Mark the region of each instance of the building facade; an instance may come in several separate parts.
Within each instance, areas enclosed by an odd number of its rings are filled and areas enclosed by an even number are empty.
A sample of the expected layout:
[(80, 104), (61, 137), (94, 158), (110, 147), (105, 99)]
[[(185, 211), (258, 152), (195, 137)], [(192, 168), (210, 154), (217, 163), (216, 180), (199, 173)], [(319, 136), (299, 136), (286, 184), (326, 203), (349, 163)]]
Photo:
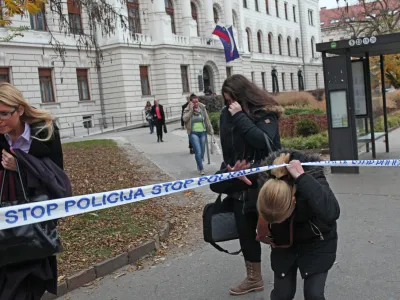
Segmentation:
[[(76, 38), (72, 33), (90, 32), (86, 13), (66, 2), (63, 9), (72, 22), (67, 35), (58, 33), (58, 16), (52, 14), (49, 7), (45, 7), (43, 13), (13, 19), (13, 26), (27, 26), (32, 29), (24, 33), (24, 37), (16, 37), (10, 42), (0, 44), (0, 79), (9, 81), (19, 88), (32, 105), (52, 111), (57, 117), (64, 136), (71, 135), (71, 124), (79, 125), (91, 119), (95, 120), (104, 115), (128, 119), (141, 121), (144, 104), (157, 98), (166, 107), (170, 114), (179, 113), (180, 107), (190, 93), (202, 94), (209, 85), (214, 92), (219, 93), (224, 80), (231, 74), (243, 74), (268, 91), (272, 91), (272, 69), (277, 70), (280, 91), (298, 90), (297, 71), (302, 69), (306, 90), (322, 87), (323, 79), (321, 60), (314, 47), (321, 40), (319, 7), (318, 0), (131, 0), (124, 2), (111, 0), (116, 8), (129, 18), (129, 31), (123, 30), (119, 24), (112, 36), (103, 37), (98, 31), (96, 35), (103, 54), (100, 71), (95, 68), (93, 62), (94, 54), (76, 50)], [(234, 33), (241, 58), (227, 64), (221, 42), (211, 34), (216, 24), (234, 27)], [(65, 66), (55, 54), (49, 43), (51, 36), (48, 29), (68, 46)], [(5, 27), (0, 29), (0, 38), (5, 37), (11, 32)], [(86, 126), (98, 126), (96, 122)]]

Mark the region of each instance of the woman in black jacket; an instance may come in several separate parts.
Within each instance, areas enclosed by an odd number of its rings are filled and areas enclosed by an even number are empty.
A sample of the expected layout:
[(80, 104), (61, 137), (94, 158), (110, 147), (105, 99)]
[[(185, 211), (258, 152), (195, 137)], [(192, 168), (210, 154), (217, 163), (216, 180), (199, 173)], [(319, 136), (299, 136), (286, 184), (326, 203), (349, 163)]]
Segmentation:
[(271, 300), (292, 300), (296, 292), (297, 273), (298, 268), (304, 281), (304, 299), (309, 300), (325, 300), (324, 290), (328, 272), (335, 261), (338, 241), (336, 220), (339, 218), (340, 212), (338, 201), (330, 188), (323, 171), (323, 167), (302, 167), (301, 162), (319, 161), (318, 157), (309, 156), (297, 151), (283, 151), (279, 153), (275, 153), (268, 158), (265, 164), (270, 165), (288, 164), (288, 166), (272, 170), (258, 176), (258, 185), (262, 186), (259, 193), (258, 208), (261, 219), (258, 228), (258, 236), (265, 242), (271, 245), (271, 266), (274, 273), (274, 288), (271, 294)]
[(152, 116), (155, 123), (157, 136), (157, 142), (163, 142), (163, 126), (165, 126), (165, 115), (164, 110), (162, 105), (160, 105), (158, 100), (154, 100), (154, 104), (151, 111)]
[[(2, 177), (7, 169), (6, 176), (7, 195), (2, 195), (2, 201), (15, 200), (21, 200), (22, 192), (16, 172), (17, 168), (15, 159), (12, 154), (13, 150), (19, 149), (39, 159), (49, 157), (59, 168), (63, 169), (63, 156), (59, 132), (54, 123), (54, 118), (49, 112), (33, 108), (23, 97), (22, 93), (9, 83), (0, 83), (0, 149), (2, 156), (0, 170)], [(57, 264), (56, 257), (52, 256), (41, 259), (29, 260), (29, 253), (21, 254), (28, 256), (28, 260), (22, 263), (6, 265), (0, 268), (0, 299), (15, 300), (40, 300), (46, 290), (53, 294), (57, 294)], [(37, 187), (24, 181), (29, 195), (34, 195)], [(10, 176), (14, 176), (14, 191), (10, 187)], [(14, 195), (18, 199), (12, 199), (10, 195)], [(27, 182), (27, 176), (23, 176)]]
[[(270, 154), (270, 148), (277, 150), (281, 148), (278, 121), (284, 110), (273, 98), (242, 75), (234, 75), (225, 80), (222, 90), (226, 105), (221, 112), (220, 123), (220, 135), (224, 161), (219, 172), (225, 172), (239, 160), (244, 160), (253, 166), (257, 165)], [(256, 205), (258, 191), (248, 186), (241, 190), (235, 189), (235, 183), (241, 183), (238, 179), (211, 185), (211, 190), (217, 193), (229, 194), (230, 203), (235, 213), (240, 242), (245, 261), (247, 273), (245, 280), (229, 290), (232, 295), (241, 295), (253, 291), (262, 291), (264, 287), (261, 271), (261, 245), (256, 239), (257, 214)]]

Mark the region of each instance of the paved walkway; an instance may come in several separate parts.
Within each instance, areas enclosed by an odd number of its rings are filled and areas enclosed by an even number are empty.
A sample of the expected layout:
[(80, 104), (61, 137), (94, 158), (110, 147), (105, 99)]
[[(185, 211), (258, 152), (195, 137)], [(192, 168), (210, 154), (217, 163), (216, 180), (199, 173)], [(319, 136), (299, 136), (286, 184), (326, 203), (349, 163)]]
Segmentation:
[[(326, 290), (326, 299), (345, 300), (400, 300), (400, 230), (400, 211), (399, 168), (362, 168), (360, 175), (328, 175), (328, 179), (341, 204), (341, 216), (339, 222), (339, 248), (337, 261), (329, 275)], [(180, 256), (154, 268), (128, 274), (117, 279), (112, 276), (104, 278), (95, 289), (81, 288), (69, 294), (71, 300), (97, 299), (120, 300), (156, 300), (160, 299), (175, 300), (224, 300), (232, 299), (227, 292), (230, 285), (242, 279), (244, 272), (242, 258), (222, 254), (207, 245), (202, 244), (192, 253)], [(117, 134), (126, 137), (157, 164), (173, 176), (181, 179), (197, 175), (194, 159), (187, 151), (187, 136), (180, 131), (166, 135), (164, 144), (157, 144), (154, 135), (150, 136), (145, 128)], [(251, 294), (238, 299), (269, 299), (273, 278), (270, 269), (268, 247), (263, 247), (263, 271), (266, 289), (264, 293)], [(391, 155), (383, 154), (385, 144), (381, 141), (377, 142), (378, 158), (400, 158), (400, 130), (391, 133)], [(211, 172), (217, 169), (221, 159), (212, 156), (212, 164), (206, 168)], [(303, 299), (300, 279), (296, 300)], [(233, 242), (225, 245), (232, 250), (237, 249), (237, 243)], [(361, 158), (370, 158), (371, 154), (366, 154)], [(216, 197), (210, 194), (211, 201)], [(173, 124), (168, 129), (173, 130)]]

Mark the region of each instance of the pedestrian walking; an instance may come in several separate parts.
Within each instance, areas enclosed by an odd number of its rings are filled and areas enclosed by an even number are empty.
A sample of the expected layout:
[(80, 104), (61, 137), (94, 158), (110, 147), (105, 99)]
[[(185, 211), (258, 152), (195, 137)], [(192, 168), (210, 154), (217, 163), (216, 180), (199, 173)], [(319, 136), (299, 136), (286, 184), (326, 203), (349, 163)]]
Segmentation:
[(159, 102), (158, 100), (154, 100), (154, 104), (151, 111), (156, 128), (157, 140), (157, 142), (164, 142), (163, 139), (163, 130), (166, 131), (165, 119), (165, 115), (163, 107)]
[(154, 130), (154, 123), (153, 116), (151, 112), (152, 110), (152, 106), (150, 102), (151, 101), (147, 101), (146, 105), (144, 109), (145, 115), (145, 117), (149, 125), (150, 133), (151, 134), (153, 134)]
[(193, 94), (192, 100), (184, 111), (183, 118), (185, 122), (190, 141), (193, 146), (197, 168), (201, 175), (205, 174), (203, 163), (207, 138), (207, 134), (214, 135), (213, 129), (206, 110), (205, 105), (199, 102), (197, 96)]
[[(181, 123), (182, 129), (186, 128), (185, 127), (185, 123), (183, 119), (183, 115), (184, 111), (192, 100), (192, 98), (196, 95), (192, 94), (188, 97), (187, 98), (187, 103), (186, 103), (182, 106)], [(189, 152), (190, 154), (194, 154), (193, 146), (192, 145), (190, 141), (190, 139), (188, 136), (189, 144)]]

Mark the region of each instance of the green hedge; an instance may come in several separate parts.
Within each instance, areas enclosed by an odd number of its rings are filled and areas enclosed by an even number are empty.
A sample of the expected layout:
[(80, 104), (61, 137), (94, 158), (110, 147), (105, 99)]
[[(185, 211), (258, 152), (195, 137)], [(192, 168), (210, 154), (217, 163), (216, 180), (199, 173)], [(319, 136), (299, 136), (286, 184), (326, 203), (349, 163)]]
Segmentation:
[(210, 120), (212, 126), (215, 134), (219, 134), (219, 126), (220, 112), (210, 112), (212, 113), (208, 113)]
[[(396, 127), (400, 125), (400, 113), (396, 112), (398, 113), (396, 113), (389, 115), (388, 116), (388, 129)], [(375, 131), (378, 131), (383, 132), (384, 130), (384, 123), (383, 118), (382, 116), (373, 121), (375, 122), (374, 125)]]
[(285, 108), (285, 115), (283, 116), (288, 116), (296, 114), (309, 114), (322, 115), (326, 113), (323, 110), (319, 109), (308, 108), (302, 107), (291, 107), (289, 108)]
[(319, 149), (328, 148), (329, 146), (329, 141), (327, 132), (317, 134), (306, 137), (295, 137), (281, 138), (281, 142), (283, 147), (289, 149), (303, 150), (314, 149)]

